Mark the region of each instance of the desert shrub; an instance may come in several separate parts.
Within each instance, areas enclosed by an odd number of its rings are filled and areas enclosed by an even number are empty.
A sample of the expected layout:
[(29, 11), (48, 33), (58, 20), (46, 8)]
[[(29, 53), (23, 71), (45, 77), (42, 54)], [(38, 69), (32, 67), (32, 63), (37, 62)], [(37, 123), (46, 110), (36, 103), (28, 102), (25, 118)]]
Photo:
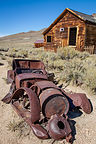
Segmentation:
[[(43, 61), (46, 67), (53, 70), (54, 69), (60, 66), (58, 66), (59, 62), (56, 67), (56, 63), (58, 62), (58, 57), (57, 53), (51, 52), (47, 51), (49, 52), (41, 51), (40, 52), (36, 54), (35, 58), (39, 59), (39, 60)], [(60, 62), (60, 59), (59, 60)]]
[(1, 54), (0, 52), (0, 56), (3, 56), (2, 52)]
[(70, 82), (74, 83), (72, 84), (81, 85), (83, 82), (84, 77), (85, 69), (83, 66), (83, 64), (80, 59), (75, 58), (72, 60), (68, 61), (64, 61), (63, 70), (60, 75), (60, 79), (61, 79), (67, 83), (67, 82), (71, 83)]
[(50, 70), (54, 70), (55, 69), (54, 64), (54, 62), (52, 61), (47, 61), (45, 65), (46, 65), (46, 67)]
[(27, 57), (30, 59), (37, 59), (43, 61), (45, 65), (48, 72), (54, 72), (56, 77), (60, 81), (67, 83), (72, 83), (80, 86), (83, 85), (87, 86), (89, 88), (93, 91), (95, 92), (96, 90), (96, 56), (94, 55), (90, 55), (89, 53), (85, 52), (80, 52), (70, 47), (67, 47), (63, 48), (58, 48), (58, 49), (57, 53), (52, 52), (48, 51), (47, 52), (45, 51), (41, 48), (39, 49), (35, 49), (33, 48), (27, 51), (27, 49), (23, 50), (19, 49), (17, 52), (15, 48), (14, 49), (10, 49), (5, 55), (7, 54), (10, 57), (19, 57), (23, 58)]
[(58, 49), (58, 54), (59, 58), (64, 60), (73, 59), (77, 54), (75, 49), (68, 47), (63, 47), (65, 48), (62, 47)]
[(28, 51), (26, 50), (19, 50), (19, 51), (14, 48), (15, 49), (10, 49), (6, 55), (7, 56), (15, 58), (24, 58), (28, 57)]
[(57, 55), (58, 57), (57, 53), (52, 52), (48, 51), (47, 52), (42, 49), (36, 49), (30, 52), (28, 57), (31, 59), (38, 59), (44, 62), (45, 66), (46, 66), (47, 70), (50, 69), (54, 69), (54, 63), (56, 60), (57, 59), (58, 59)]
[(6, 58), (3, 54), (1, 57), (2, 60), (6, 60)]
[(55, 61), (59, 59), (58, 54), (53, 52), (47, 52), (48, 58), (48, 60)]
[[(95, 78), (95, 71), (91, 76), (89, 70), (89, 66), (90, 68), (90, 72), (93, 68), (94, 69), (94, 72), (96, 67), (96, 58), (95, 56), (91, 56), (89, 53), (85, 52), (80, 52), (68, 47), (64, 47), (66, 48), (59, 48), (58, 52), (57, 53), (51, 52), (50, 51), (46, 52), (42, 50), (37, 50), (37, 49), (31, 52), (33, 56), (37, 59), (39, 59), (43, 61), (48, 71), (54, 72), (59, 81), (61, 81), (67, 83), (72, 83), (81, 86), (81, 85), (85, 85), (90, 88), (90, 89), (94, 91), (96, 86), (94, 76)], [(90, 82), (91, 78), (93, 80)]]
[(5, 48), (1, 47), (0, 50), (0, 51), (7, 52), (8, 52), (9, 48)]
[(4, 53), (2, 53), (4, 54), (0, 53), (0, 57), (2, 60), (6, 60), (6, 57)]
[(87, 70), (87, 68), (92, 66), (93, 68), (93, 70), (96, 66), (96, 56), (92, 55), (94, 56), (91, 56), (85, 59), (84, 61), (84, 65), (86, 68)]
[(16, 57), (16, 52), (14, 47), (13, 49), (9, 49), (9, 50), (5, 55), (5, 56), (14, 57), (12, 58)]
[(0, 62), (0, 66), (4, 65), (4, 64)]
[(87, 52), (80, 52), (71, 47), (62, 47), (58, 49), (58, 55), (60, 59), (67, 60), (75, 58), (74, 57), (82, 59), (82, 60), (85, 59), (91, 55)]
[(96, 92), (96, 67), (95, 69), (92, 65), (92, 67), (88, 67), (87, 71), (86, 72), (85, 81), (84, 79), (84, 84), (88, 87), (94, 92)]
[(53, 61), (54, 63), (53, 62), (54, 66), (54, 69), (56, 69), (60, 71), (64, 70), (64, 60), (60, 59), (55, 60), (57, 61)]
[(83, 61), (83, 65), (86, 70), (85, 73), (85, 78), (83, 84), (84, 82), (84, 86), (85, 85), (91, 89), (91, 91), (96, 92), (96, 56), (91, 56), (87, 58), (87, 59)]
[(48, 61), (48, 53), (47, 53), (43, 51), (43, 52), (38, 53), (38, 58), (43, 61), (45, 62)]
[(38, 48), (39, 49), (36, 49), (32, 48), (30, 52), (29, 50), (28, 58), (33, 59), (41, 59), (41, 55), (43, 55), (42, 58), (42, 60), (44, 55), (43, 54), (44, 51), (43, 50)]
[(28, 51), (26, 50), (20, 50), (22, 51), (18, 51), (17, 56), (20, 57), (24, 57), (22, 58), (28, 57)]
[(79, 58), (74, 58), (68, 61), (65, 60), (64, 62), (64, 66), (62, 71), (60, 72), (59, 76), (59, 80), (61, 80), (66, 83), (71, 83), (81, 86), (83, 85), (84, 87), (84, 85), (88, 87), (88, 89), (89, 87), (91, 91), (96, 92), (96, 58), (95, 56), (91, 56), (86, 59), (82, 60)]
[(9, 58), (7, 58), (8, 66), (9, 67), (11, 68), (12, 66), (12, 58), (7, 57)]
[(37, 60), (42, 58), (40, 58), (41, 54), (40, 56), (41, 51), (40, 53), (37, 49), (37, 51), (35, 50), (36, 51), (32, 50), (34, 51), (29, 52), (28, 57), (30, 59), (34, 59), (34, 60), (38, 59)]
[(13, 58), (17, 57), (16, 56), (16, 53), (14, 52), (10, 52), (5, 55)]
[[(57, 54), (53, 52), (43, 52), (43, 55), (41, 54), (41, 59), (49, 69), (55, 69), (54, 63), (57, 61)], [(43, 56), (43, 55), (45, 55)]]
[(76, 57), (81, 59), (82, 60), (83, 60), (89, 57), (91, 55), (87, 52), (81, 52), (77, 51), (76, 53), (77, 53)]

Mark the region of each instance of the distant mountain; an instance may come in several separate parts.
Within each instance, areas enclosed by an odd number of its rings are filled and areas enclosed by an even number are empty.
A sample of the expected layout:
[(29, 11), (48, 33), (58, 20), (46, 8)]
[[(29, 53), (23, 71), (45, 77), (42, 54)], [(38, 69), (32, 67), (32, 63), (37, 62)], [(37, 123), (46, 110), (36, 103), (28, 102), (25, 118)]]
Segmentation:
[(41, 29), (40, 31), (32, 31), (19, 33), (15, 34), (2, 37), (0, 37), (0, 42), (11, 42), (9, 41), (14, 42), (23, 42), (21, 43), (25, 42), (29, 42), (27, 41), (34, 43), (34, 41), (36, 41), (38, 39), (43, 39), (43, 35), (42, 34), (45, 29)]

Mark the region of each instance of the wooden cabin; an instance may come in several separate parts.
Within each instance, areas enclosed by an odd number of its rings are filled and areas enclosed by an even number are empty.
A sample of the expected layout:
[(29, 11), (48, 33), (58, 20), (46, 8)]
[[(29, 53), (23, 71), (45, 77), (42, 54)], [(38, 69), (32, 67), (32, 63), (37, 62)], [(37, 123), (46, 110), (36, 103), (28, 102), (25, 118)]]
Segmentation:
[(61, 47), (70, 46), (70, 48), (73, 47), (78, 50), (80, 51), (84, 51), (84, 47), (92, 46), (94, 45), (95, 50), (96, 48), (96, 14), (90, 15), (85, 14), (77, 11), (72, 10), (68, 8), (66, 8), (56, 20), (43, 32), (44, 38), (44, 49), (47, 50), (52, 50), (57, 51), (57, 48)]
[(42, 38), (41, 40), (37, 40), (34, 42), (34, 46), (37, 48), (44, 47), (44, 40)]

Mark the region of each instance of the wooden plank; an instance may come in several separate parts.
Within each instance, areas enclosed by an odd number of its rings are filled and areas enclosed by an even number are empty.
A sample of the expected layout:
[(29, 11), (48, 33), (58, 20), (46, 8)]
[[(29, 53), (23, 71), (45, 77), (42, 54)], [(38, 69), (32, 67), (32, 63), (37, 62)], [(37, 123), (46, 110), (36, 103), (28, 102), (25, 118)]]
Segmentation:
[(85, 44), (86, 46), (89, 45), (87, 46), (92, 45), (96, 46), (96, 26), (91, 25), (87, 24), (86, 27), (86, 39)]
[(84, 51), (86, 51), (90, 53), (90, 54), (94, 54), (95, 48), (94, 44), (93, 46), (88, 46), (84, 47)]

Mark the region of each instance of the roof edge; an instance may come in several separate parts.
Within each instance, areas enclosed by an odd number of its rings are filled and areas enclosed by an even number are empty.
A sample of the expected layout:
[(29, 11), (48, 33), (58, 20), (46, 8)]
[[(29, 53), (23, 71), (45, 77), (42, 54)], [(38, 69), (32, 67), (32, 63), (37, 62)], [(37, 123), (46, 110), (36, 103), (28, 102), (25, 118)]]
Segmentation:
[(85, 21), (82, 17), (76, 14), (75, 12), (68, 8), (66, 8), (55, 20), (46, 30), (42, 33), (44, 35), (56, 24), (59, 19), (61, 19), (61, 18), (66, 11), (68, 11), (72, 13), (79, 18), (84, 21)]

